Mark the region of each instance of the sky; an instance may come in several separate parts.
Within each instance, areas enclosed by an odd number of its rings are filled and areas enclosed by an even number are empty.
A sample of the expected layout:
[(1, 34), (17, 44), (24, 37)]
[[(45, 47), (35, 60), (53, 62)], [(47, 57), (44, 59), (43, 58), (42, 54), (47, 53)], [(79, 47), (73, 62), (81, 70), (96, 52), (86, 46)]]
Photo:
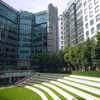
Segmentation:
[(23, 10), (35, 13), (41, 11), (46, 10), (48, 6), (49, 3), (51, 3), (55, 6), (59, 8), (58, 9), (59, 15), (62, 14), (62, 13), (65, 9), (67, 4), (66, 1), (68, 0), (2, 0), (14, 8), (18, 10)]

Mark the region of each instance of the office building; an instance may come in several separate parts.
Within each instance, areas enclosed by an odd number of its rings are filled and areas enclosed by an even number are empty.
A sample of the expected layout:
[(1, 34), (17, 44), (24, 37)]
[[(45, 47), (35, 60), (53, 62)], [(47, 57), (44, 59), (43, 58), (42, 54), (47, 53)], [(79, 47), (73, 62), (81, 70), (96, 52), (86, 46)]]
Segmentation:
[(32, 52), (31, 51), (32, 45), (31, 41), (32, 43), (31, 39), (32, 41), (31, 37), (32, 31), (32, 14), (28, 12), (24, 11), (20, 11), (22, 12), (19, 12), (17, 18), (18, 16), (18, 48), (17, 61), (17, 65), (19, 68), (17, 69), (30, 69), (31, 65), (32, 57)]
[(12, 70), (13, 68), (14, 70), (16, 65), (16, 61), (17, 45), (17, 40), (18, 36), (17, 31), (17, 11), (2, 1), (0, 0), (0, 68), (1, 68), (0, 70), (8, 70), (7, 66), (8, 67), (9, 65), (9, 67), (13, 66)]
[(58, 41), (58, 9), (51, 4), (48, 5), (48, 9), (47, 10), (36, 13), (32, 13), (25, 11), (18, 11), (14, 9), (2, 1), (0, 1), (0, 66), (12, 65), (16, 66), (17, 65), (16, 69), (29, 69), (33, 68), (31, 67), (34, 62), (34, 59), (36, 59), (40, 56), (44, 54), (49, 54), (53, 53), (57, 51), (59, 46)]
[(47, 40), (48, 38), (47, 42), (48, 48), (48, 53), (52, 53), (57, 51), (59, 47), (59, 41), (58, 28), (58, 8), (53, 6), (54, 5), (50, 4), (48, 6), (48, 31), (47, 29), (48, 33)]
[(34, 20), (35, 19), (34, 25), (32, 29), (32, 52), (33, 56), (41, 56), (42, 54), (46, 54), (48, 50), (47, 47), (47, 29), (48, 15), (47, 11), (43, 11), (38, 13), (37, 12), (34, 16)]
[(33, 30), (32, 37), (32, 51), (34, 56), (37, 56), (35, 55), (39, 56), (43, 54), (52, 53), (56, 52), (58, 49), (58, 9), (51, 4), (50, 5), (49, 3), (48, 10), (39, 12), (34, 14), (34, 25), (32, 29)]
[(40, 56), (45, 54), (45, 55), (54, 53), (55, 52), (58, 50), (59, 45), (58, 42), (59, 44), (58, 29), (58, 9), (51, 4), (50, 5), (49, 3), (48, 8), (47, 10), (36, 13), (33, 16), (33, 23), (34, 23), (32, 27), (32, 64), (34, 67), (34, 69), (39, 69), (37, 65), (39, 65), (38, 61)]

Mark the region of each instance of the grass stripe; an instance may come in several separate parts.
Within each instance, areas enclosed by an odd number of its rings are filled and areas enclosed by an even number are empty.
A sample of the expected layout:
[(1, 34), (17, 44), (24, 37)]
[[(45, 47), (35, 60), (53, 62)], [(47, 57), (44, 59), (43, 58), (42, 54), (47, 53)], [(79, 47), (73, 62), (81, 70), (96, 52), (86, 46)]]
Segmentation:
[(80, 84), (91, 87), (98, 89), (100, 89), (99, 87), (94, 86), (83, 83), (78, 82), (71, 80), (67, 79), (63, 79), (71, 82), (74, 82)]
[[(46, 87), (56, 94), (61, 100), (68, 100), (66, 98), (56, 91), (52, 88), (43, 84), (42, 85)], [(50, 84), (51, 84), (51, 83), (50, 82)]]
[[(73, 88), (77, 89), (81, 91), (89, 94), (96, 97), (100, 98), (100, 95), (95, 94), (87, 91), (74, 86), (70, 85), (66, 83), (60, 82), (61, 83), (62, 83)], [(58, 80), (58, 82), (59, 82), (59, 81)]]
[(70, 92), (70, 91), (59, 86), (52, 83), (49, 84), (51, 84), (58, 87), (59, 88), (63, 90), (63, 91), (68, 93), (79, 100), (85, 100), (85, 99), (79, 96), (74, 93)]
[(35, 86), (31, 86), (34, 87), (44, 93), (45, 95), (48, 99), (49, 100), (53, 100), (53, 99), (47, 92), (42, 89), (39, 88)]
[(67, 79), (75, 81), (81, 83), (93, 86), (100, 87), (100, 83), (95, 82), (91, 82), (83, 79), (77, 79), (68, 77), (64, 77), (64, 79)]
[(81, 78), (75, 77), (70, 76), (70, 78), (78, 79), (85, 80), (91, 82), (95, 82), (100, 83), (100, 81), (99, 81), (88, 79)]

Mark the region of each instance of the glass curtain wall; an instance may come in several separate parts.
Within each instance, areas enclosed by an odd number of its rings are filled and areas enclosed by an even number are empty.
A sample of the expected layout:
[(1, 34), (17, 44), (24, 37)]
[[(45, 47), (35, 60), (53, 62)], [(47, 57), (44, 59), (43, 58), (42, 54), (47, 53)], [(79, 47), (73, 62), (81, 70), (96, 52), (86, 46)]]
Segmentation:
[[(5, 3), (0, 1), (0, 66), (1, 70), (8, 70), (9, 68), (8, 66), (16, 66), (16, 57), (17, 41), (17, 36), (18, 38), (17, 34), (18, 36), (17, 31), (17, 23), (16, 25), (17, 17), (17, 12), (15, 10), (4, 4)], [(12, 70), (13, 68), (13, 67), (11, 68)]]
[(18, 63), (18, 67), (20, 67), (22, 69), (29, 69), (31, 65), (31, 36), (32, 22), (32, 14), (27, 12), (20, 12), (19, 15), (19, 41), (18, 56), (18, 60), (19, 58)]

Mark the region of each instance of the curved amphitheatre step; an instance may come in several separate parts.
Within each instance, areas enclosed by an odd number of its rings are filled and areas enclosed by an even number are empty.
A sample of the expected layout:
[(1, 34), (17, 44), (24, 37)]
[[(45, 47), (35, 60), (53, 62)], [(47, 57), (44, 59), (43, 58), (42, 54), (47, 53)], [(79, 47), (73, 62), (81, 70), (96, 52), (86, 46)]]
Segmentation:
[(98, 89), (91, 87), (83, 85), (82, 85), (78, 83), (71, 82), (63, 79), (58, 79), (59, 82), (65, 83), (73, 86), (87, 91), (95, 94), (100, 95), (100, 89)]
[(39, 73), (42, 75), (52, 75), (57, 76), (55, 75), (64, 76), (69, 74), (65, 74), (53, 73)]
[(82, 79), (78, 79), (73, 77), (64, 77), (64, 79), (73, 81), (81, 83), (92, 86), (100, 87), (100, 83), (91, 81), (86, 80)]
[(47, 77), (45, 76), (49, 77), (50, 76), (53, 77), (63, 77), (68, 75), (66, 74), (67, 75), (57, 74), (40, 74), (39, 76)]
[(57, 96), (55, 95), (51, 90), (46, 87), (39, 84), (40, 85), (35, 84), (34, 86), (39, 88), (43, 90), (49, 94), (53, 99), (54, 100), (62, 100)]
[(58, 80), (56, 79), (51, 79), (45, 78), (47, 79), (41, 78), (36, 78), (33, 80), (28, 81), (30, 82), (34, 82), (36, 80), (37, 81), (44, 82), (48, 82), (52, 80)]
[(33, 80), (37, 78), (39, 79), (43, 79), (54, 80), (61, 78), (64, 78), (59, 76), (54, 76), (48, 75), (50, 76), (46, 76), (34, 77), (31, 79)]
[(22, 84), (26, 85), (31, 85), (32, 86), (34, 84), (40, 84), (41, 82), (34, 80), (36, 81), (30, 82), (30, 81)]
[(26, 86), (24, 87), (33, 91), (39, 95), (42, 99), (43, 100), (48, 100), (48, 98), (43, 94), (45, 93), (43, 93), (39, 90), (33, 87), (30, 86)]
[(33, 75), (33, 78), (37, 78), (35, 77), (42, 78), (50, 78), (48, 77), (53, 78), (63, 77), (65, 76), (59, 76), (47, 75), (39, 75), (41, 76), (36, 76), (34, 77)]
[(56, 81), (51, 81), (51, 83), (56, 85), (71, 92), (77, 95), (78, 95), (83, 98), (87, 100), (100, 100), (100, 98), (98, 98), (87, 93), (81, 91), (77, 89), (73, 88), (70, 86), (68, 86)]
[(58, 87), (52, 84), (48, 83), (42, 83), (43, 85), (48, 86), (48, 87), (53, 89), (54, 90), (58, 93), (60, 94), (68, 100), (77, 100), (77, 99), (69, 94)]
[(41, 80), (43, 79), (39, 80), (38, 79), (36, 80), (29, 81), (29, 83), (38, 84), (42, 83), (43, 82), (50, 82), (46, 80)]
[(41, 75), (40, 73), (40, 78), (41, 76), (44, 77), (58, 77), (56, 78), (61, 77), (69, 76), (67, 74), (65, 75), (52, 75), (54, 74), (48, 75)]
[(70, 77), (82, 79), (89, 80), (96, 81), (100, 82), (100, 78), (94, 77), (89, 77), (85, 76), (87, 77), (83, 76), (73, 75), (70, 75)]

